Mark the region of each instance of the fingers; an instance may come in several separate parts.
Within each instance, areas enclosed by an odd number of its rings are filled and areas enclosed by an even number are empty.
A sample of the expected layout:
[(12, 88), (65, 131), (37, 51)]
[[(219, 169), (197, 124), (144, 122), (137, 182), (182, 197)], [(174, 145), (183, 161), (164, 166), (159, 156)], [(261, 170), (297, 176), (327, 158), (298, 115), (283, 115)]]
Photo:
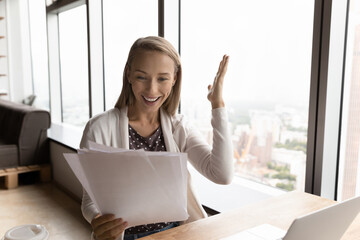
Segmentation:
[(122, 233), (126, 228), (128, 224), (121, 219), (116, 219), (112, 224), (112, 225), (107, 226), (109, 227), (107, 231), (103, 232), (102, 234), (98, 233), (99, 234), (95, 233), (98, 239), (117, 239)]
[(105, 215), (100, 215), (96, 217), (92, 220), (91, 224), (93, 228), (94, 229), (99, 226), (107, 222), (109, 222), (114, 219), (115, 219), (115, 215), (111, 214), (103, 214)]
[(223, 84), (225, 75), (227, 71), (228, 61), (229, 61), (229, 57), (228, 55), (224, 55), (219, 65), (218, 71), (215, 77), (213, 84), (208, 86), (208, 94), (207, 99), (211, 102), (212, 106), (213, 109), (221, 107), (224, 107), (224, 103), (222, 95)]
[(227, 71), (228, 61), (229, 61), (229, 57), (228, 55), (224, 55), (221, 62), (220, 62), (218, 71), (215, 77), (213, 85), (215, 86), (213, 87), (219, 88), (219, 85), (223, 85), (222, 84), (224, 80), (225, 75)]
[(127, 222), (120, 218), (116, 219), (114, 215), (112, 214), (108, 214), (100, 216), (99, 216), (93, 219), (91, 223), (94, 233), (97, 238), (102, 240), (105, 239), (115, 239), (120, 236), (123, 231), (124, 231), (128, 224)]
[(114, 228), (118, 228), (116, 227), (120, 226), (125, 223), (121, 218), (119, 219), (115, 219), (109, 222), (103, 224), (99, 226), (95, 229), (94, 230), (98, 236), (99, 236), (105, 233)]
[(225, 75), (227, 71), (228, 61), (229, 63), (229, 57), (228, 55), (224, 55), (222, 60), (219, 65), (219, 69), (216, 77), (218, 78), (216, 79), (223, 81)]

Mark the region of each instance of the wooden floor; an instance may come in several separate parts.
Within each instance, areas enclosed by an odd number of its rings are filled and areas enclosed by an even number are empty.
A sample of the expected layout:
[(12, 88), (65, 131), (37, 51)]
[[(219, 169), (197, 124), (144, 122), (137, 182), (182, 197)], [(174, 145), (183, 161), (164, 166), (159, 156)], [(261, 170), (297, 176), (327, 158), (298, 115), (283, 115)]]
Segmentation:
[(91, 233), (90, 225), (86, 221), (81, 214), (80, 203), (71, 198), (52, 183), (40, 184), (21, 186), (15, 189), (6, 190), (0, 187), (0, 238), (4, 235), (7, 230), (15, 226), (26, 224), (40, 224), (45, 226), (49, 232), (51, 240), (89, 240)]

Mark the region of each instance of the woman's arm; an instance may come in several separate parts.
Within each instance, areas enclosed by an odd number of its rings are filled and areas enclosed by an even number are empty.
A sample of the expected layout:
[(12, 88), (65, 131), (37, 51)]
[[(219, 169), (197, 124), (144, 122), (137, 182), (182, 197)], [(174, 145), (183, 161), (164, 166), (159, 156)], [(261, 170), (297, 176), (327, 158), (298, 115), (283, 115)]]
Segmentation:
[(213, 130), (213, 139), (212, 148), (208, 145), (195, 129), (188, 129), (186, 141), (186, 151), (191, 162), (197, 170), (209, 179), (218, 184), (229, 184), (233, 177), (234, 168), (233, 165), (233, 153), (231, 137), (228, 127), (228, 119), (222, 94), (224, 79), (227, 69), (229, 58), (229, 56), (224, 55), (215, 78), (213, 84), (208, 86), (209, 93), (208, 94), (208, 99), (211, 103), (212, 107), (212, 118), (211, 122)]
[(234, 171), (233, 156), (233, 150), (231, 136), (228, 127), (228, 122), (227, 113), (225, 108), (217, 108), (212, 110), (212, 118), (211, 122), (213, 131), (212, 147), (208, 144), (198, 130), (193, 128), (188, 128), (187, 131), (186, 143), (184, 151), (188, 153), (189, 160), (192, 164), (200, 173), (213, 182), (220, 184), (230, 184), (232, 180)]
[(85, 189), (83, 189), (83, 194), (81, 206), (81, 210), (84, 217), (89, 223), (100, 213), (91, 199)]

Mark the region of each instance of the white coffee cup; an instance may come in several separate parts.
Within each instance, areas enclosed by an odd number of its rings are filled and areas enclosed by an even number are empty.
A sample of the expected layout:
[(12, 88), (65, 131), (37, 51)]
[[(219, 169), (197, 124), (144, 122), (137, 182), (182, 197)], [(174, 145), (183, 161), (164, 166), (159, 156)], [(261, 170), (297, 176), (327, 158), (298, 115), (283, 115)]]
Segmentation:
[(45, 227), (41, 225), (31, 224), (27, 225), (23, 225), (14, 227), (7, 231), (2, 239), (3, 240), (47, 240), (49, 236), (49, 234)]

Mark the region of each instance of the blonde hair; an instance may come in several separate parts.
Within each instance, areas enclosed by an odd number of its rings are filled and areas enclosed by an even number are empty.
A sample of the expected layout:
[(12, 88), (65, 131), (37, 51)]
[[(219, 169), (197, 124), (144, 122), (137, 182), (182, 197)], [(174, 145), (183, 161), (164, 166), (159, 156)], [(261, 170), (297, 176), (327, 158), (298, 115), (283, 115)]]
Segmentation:
[(175, 73), (177, 77), (174, 85), (170, 94), (164, 103), (163, 102), (162, 108), (171, 115), (175, 115), (180, 101), (181, 88), (182, 70), (180, 56), (170, 42), (161, 37), (153, 36), (148, 36), (150, 37), (140, 38), (135, 41), (130, 50), (123, 74), (123, 85), (121, 93), (115, 105), (116, 108), (120, 109), (126, 106), (132, 106), (135, 102), (135, 97), (131, 88), (131, 85), (128, 80), (127, 75), (127, 71), (130, 67), (133, 60), (135, 56), (137, 50), (141, 50), (156, 51), (165, 54), (171, 58), (174, 62), (175, 68)]

